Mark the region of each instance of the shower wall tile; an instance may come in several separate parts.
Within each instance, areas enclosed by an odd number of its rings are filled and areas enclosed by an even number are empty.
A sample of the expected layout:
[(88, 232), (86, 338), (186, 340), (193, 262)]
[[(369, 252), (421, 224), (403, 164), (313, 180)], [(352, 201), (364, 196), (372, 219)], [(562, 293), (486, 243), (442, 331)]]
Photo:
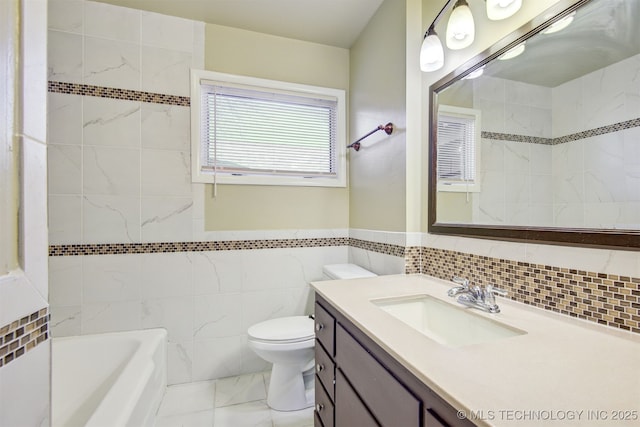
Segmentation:
[(86, 279), (82, 281), (82, 303), (102, 303), (132, 301), (140, 301), (142, 282), (141, 266), (139, 257), (124, 255), (106, 255), (91, 257), (72, 257), (82, 259), (82, 277)]
[(142, 103), (141, 112), (141, 144), (143, 148), (188, 151), (190, 150), (190, 108), (179, 106)]
[(92, 85), (136, 90), (140, 89), (141, 62), (139, 45), (134, 43), (116, 41), (84, 36), (84, 78), (83, 83)]
[(142, 90), (148, 92), (161, 93), (173, 95), (190, 96), (190, 87), (189, 78), (192, 65), (192, 54), (184, 52), (177, 51), (153, 47), (142, 46)]
[(203, 295), (195, 298), (194, 302), (194, 306), (192, 310), (194, 319), (193, 328), (191, 332), (193, 339), (199, 339), (218, 338), (245, 334), (247, 332), (242, 327), (243, 300), (241, 292), (232, 294), (221, 294)]
[(71, 256), (67, 257), (49, 257), (49, 280), (50, 284), (49, 303), (51, 307), (68, 306), (80, 306), (82, 302), (82, 288), (83, 284), (82, 265), (82, 257), (78, 256)]
[(215, 252), (197, 252), (192, 254), (193, 267), (194, 295), (199, 295), (223, 293), (240, 293), (244, 287), (244, 271), (248, 268), (243, 256), (235, 251), (217, 251)]
[(73, 33), (82, 34), (84, 27), (83, 15), (84, 5), (84, 0), (48, 0), (48, 25), (49, 29), (58, 30)]
[(139, 43), (141, 30), (141, 12), (137, 10), (123, 7), (117, 7), (97, 2), (84, 2), (84, 15), (85, 35), (115, 40), (125, 41), (133, 43)]
[(192, 241), (192, 220), (193, 200), (189, 198), (165, 197), (143, 197), (141, 200), (141, 242), (148, 242)]
[(145, 149), (142, 152), (142, 196), (191, 196), (192, 192), (191, 175), (190, 152), (185, 151), (153, 150)]
[(191, 257), (189, 253), (168, 253), (164, 254), (145, 254), (141, 255), (143, 281), (142, 286), (142, 297), (146, 299), (153, 298), (177, 297), (184, 296), (193, 295), (192, 266)]
[(81, 330), (81, 334), (91, 334), (118, 331), (124, 331), (141, 329), (142, 325), (141, 323), (140, 304), (138, 301), (124, 301), (120, 302), (96, 303), (86, 303), (82, 305), (81, 312), (82, 317)]
[(139, 199), (131, 196), (84, 196), (82, 206), (83, 242), (87, 244), (92, 243), (117, 243), (122, 242), (137, 243), (141, 240)]
[(142, 12), (142, 36), (141, 43), (147, 46), (151, 46), (185, 52), (192, 52), (195, 42), (194, 35), (194, 21), (147, 12)]
[(48, 232), (50, 245), (63, 244), (76, 244), (82, 241), (82, 197), (79, 195), (49, 195), (48, 200), (48, 212), (49, 228)]
[(246, 345), (241, 336), (233, 336), (231, 337), (225, 337), (194, 341), (194, 347), (192, 367), (192, 381), (202, 381), (214, 378), (223, 378), (238, 375), (242, 370), (242, 359), (240, 356)]
[(48, 79), (61, 82), (78, 83), (82, 83), (83, 77), (83, 39), (81, 35), (60, 32), (51, 29), (48, 33)]
[(47, 150), (48, 158), (48, 164), (53, 164), (57, 166), (48, 169), (48, 185), (50, 194), (82, 194), (82, 175), (81, 171), (82, 165), (82, 149), (80, 146), (68, 145), (50, 145)]
[(83, 97), (83, 145), (114, 146), (140, 149), (141, 116), (141, 103), (137, 102), (95, 97)]
[(141, 303), (141, 315), (142, 327), (146, 329), (151, 328), (161, 327), (167, 330), (169, 342), (181, 342), (193, 339), (194, 333), (194, 298), (191, 294), (190, 296), (155, 299), (143, 299)]
[(135, 149), (89, 146), (85, 146), (83, 150), (83, 194), (88, 195), (126, 195), (140, 197), (140, 151)]
[(193, 353), (193, 349), (194, 345), (192, 340), (181, 342), (168, 342), (167, 359), (167, 380), (168, 384), (174, 384), (187, 383), (192, 381)]
[(60, 144), (73, 145), (82, 145), (83, 130), (82, 115), (82, 109), (83, 97), (76, 95), (53, 93), (48, 93), (48, 145)]

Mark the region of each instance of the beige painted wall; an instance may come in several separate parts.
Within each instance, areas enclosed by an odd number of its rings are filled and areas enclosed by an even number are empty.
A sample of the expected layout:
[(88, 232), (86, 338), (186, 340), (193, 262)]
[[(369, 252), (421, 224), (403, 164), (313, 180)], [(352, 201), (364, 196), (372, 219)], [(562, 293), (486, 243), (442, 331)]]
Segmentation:
[[(484, 2), (468, 2), (474, 15), (475, 27), (475, 41), (470, 47), (456, 51), (448, 50), (445, 45), (445, 63), (442, 69), (434, 72), (422, 73), (422, 86), (423, 98), (422, 115), (425, 119), (423, 130), (423, 138), (422, 142), (425, 154), (427, 149), (429, 131), (428, 116), (429, 107), (428, 102), (429, 87), (455, 69), (479, 54), (555, 4), (560, 0), (540, 0), (524, 2), (521, 8), (513, 17), (500, 21), (491, 21), (487, 18), (484, 8)], [(422, 0), (423, 35), (441, 8), (443, 3), (426, 0)], [(424, 187), (421, 191), (425, 195), (427, 191), (427, 182), (425, 174), (428, 170), (429, 163), (427, 155), (424, 155), (422, 165), (423, 179), (421, 183)], [(428, 212), (427, 197), (421, 208), (422, 218), (422, 231), (426, 231), (428, 224)], [(448, 15), (446, 13), (436, 26), (436, 30), (441, 36), (445, 34)], [(416, 174), (411, 169), (408, 174)]]
[(360, 152), (350, 151), (350, 227), (355, 228), (388, 231), (406, 231), (406, 72), (406, 9), (405, 0), (385, 0), (351, 49), (350, 141), (354, 141), (381, 124), (394, 123), (395, 129), (392, 135), (388, 136), (383, 132), (378, 132), (362, 142)]
[[(214, 71), (349, 90), (349, 50), (211, 24), (207, 24), (205, 40), (205, 69)], [(349, 228), (349, 188), (289, 187), (265, 186), (218, 185), (217, 196), (214, 200), (212, 185), (205, 185), (205, 229), (209, 231), (228, 230), (307, 229)]]

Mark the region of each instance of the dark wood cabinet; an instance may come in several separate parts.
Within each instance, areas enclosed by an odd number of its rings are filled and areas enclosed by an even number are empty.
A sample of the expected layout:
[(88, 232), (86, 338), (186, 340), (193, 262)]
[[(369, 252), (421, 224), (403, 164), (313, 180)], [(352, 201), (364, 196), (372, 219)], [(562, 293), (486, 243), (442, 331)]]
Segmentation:
[(315, 427), (448, 427), (473, 427), (471, 421), (458, 419), (456, 410), (436, 394), (324, 299), (316, 296), (316, 406)]

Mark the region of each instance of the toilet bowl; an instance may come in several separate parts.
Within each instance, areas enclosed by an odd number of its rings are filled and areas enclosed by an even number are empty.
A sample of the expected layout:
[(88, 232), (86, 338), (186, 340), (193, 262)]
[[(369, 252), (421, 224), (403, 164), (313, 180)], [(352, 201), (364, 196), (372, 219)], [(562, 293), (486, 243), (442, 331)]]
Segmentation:
[[(270, 408), (281, 411), (294, 411), (304, 409), (314, 405), (314, 383), (315, 379), (314, 370), (315, 335), (313, 318), (309, 316), (292, 316), (268, 320), (255, 324), (248, 329), (248, 346), (259, 356), (266, 361), (273, 364), (267, 398), (267, 403)], [(323, 280), (345, 279), (376, 276), (375, 274), (354, 264), (332, 264), (323, 267)]]
[(308, 316), (294, 316), (273, 319), (262, 322), (252, 326), (248, 329), (248, 346), (261, 358), (273, 364), (267, 397), (267, 404), (273, 409), (283, 411), (295, 411), (313, 406), (314, 402), (313, 373), (315, 336), (314, 331), (314, 320)]

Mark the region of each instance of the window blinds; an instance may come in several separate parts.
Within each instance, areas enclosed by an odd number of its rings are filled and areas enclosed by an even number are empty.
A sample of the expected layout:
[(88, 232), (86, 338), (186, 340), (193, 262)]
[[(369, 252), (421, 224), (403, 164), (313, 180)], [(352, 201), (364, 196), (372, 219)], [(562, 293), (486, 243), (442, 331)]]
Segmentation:
[(440, 113), (438, 118), (437, 149), (437, 170), (438, 180), (448, 182), (465, 184), (474, 183), (476, 179), (476, 164), (475, 117), (470, 116), (464, 117), (444, 114)]
[(337, 99), (328, 97), (301, 95), (280, 91), (238, 86), (213, 82), (201, 82), (202, 116), (202, 170), (239, 175), (284, 175), (304, 177), (335, 177), (337, 173), (336, 145), (337, 131)]

